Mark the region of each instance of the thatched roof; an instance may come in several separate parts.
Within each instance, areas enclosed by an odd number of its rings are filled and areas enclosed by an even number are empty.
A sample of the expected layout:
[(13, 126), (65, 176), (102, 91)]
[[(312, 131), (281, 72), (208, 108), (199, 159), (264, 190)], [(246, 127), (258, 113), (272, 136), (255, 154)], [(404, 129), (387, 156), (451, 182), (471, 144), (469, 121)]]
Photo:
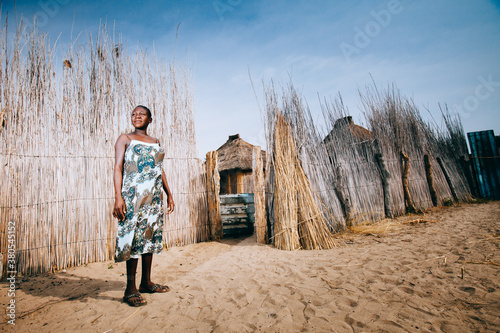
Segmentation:
[(347, 116), (336, 120), (334, 127), (326, 137), (325, 136), (324, 142), (330, 141), (332, 137), (336, 131), (343, 130), (346, 126), (350, 126), (349, 127), (353, 136), (360, 141), (364, 141), (369, 140), (373, 138), (373, 133), (369, 130), (361, 126), (355, 124), (352, 120), (352, 116)]
[[(253, 145), (240, 138), (239, 134), (229, 136), (228, 140), (222, 146), (217, 149), (218, 155), (218, 167), (219, 171), (234, 170), (238, 169), (241, 170), (252, 170), (252, 163)], [(265, 165), (266, 157), (266, 152), (261, 150), (263, 165)]]

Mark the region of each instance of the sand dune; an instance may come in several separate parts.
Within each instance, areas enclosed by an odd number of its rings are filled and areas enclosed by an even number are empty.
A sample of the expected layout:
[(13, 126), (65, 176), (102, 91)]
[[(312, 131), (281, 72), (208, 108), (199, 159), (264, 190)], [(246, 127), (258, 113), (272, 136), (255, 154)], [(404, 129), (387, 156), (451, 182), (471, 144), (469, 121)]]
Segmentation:
[[(499, 332), (500, 328), (500, 266), (493, 263), (500, 263), (500, 201), (483, 204), (473, 204), (430, 210), (423, 216), (398, 218), (398, 222), (421, 218), (432, 222), (413, 225), (401, 223), (386, 233), (368, 235), (347, 234), (339, 239), (340, 246), (331, 250), (285, 252), (268, 245), (258, 245), (253, 237), (242, 240), (226, 240), (220, 243), (211, 242), (170, 249), (154, 258), (153, 277), (156, 282), (168, 284), (172, 290), (165, 294), (144, 295), (148, 302), (145, 307), (133, 308), (121, 302), (125, 284), (125, 265), (108, 262), (96, 263), (49, 275), (17, 278), (20, 283), (16, 295), (16, 326), (9, 325), (4, 312), (0, 330), (18, 332), (229, 332)], [(7, 295), (8, 286), (3, 282), (0, 289), (0, 306), (5, 309), (10, 299)]]

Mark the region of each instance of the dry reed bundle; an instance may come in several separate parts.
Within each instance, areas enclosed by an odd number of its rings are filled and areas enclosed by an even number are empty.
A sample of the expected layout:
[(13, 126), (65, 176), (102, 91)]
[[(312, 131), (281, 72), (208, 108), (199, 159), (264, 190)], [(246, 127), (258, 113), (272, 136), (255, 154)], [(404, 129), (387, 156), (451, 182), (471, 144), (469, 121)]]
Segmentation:
[(295, 161), (297, 155), (295, 144), (291, 136), (289, 126), (278, 112), (278, 118), (275, 125), (274, 138), (273, 163), (275, 176), (274, 183), (274, 206), (275, 228), (275, 246), (280, 249), (285, 250), (295, 250), (300, 249), (300, 241), (297, 222), (298, 220), (298, 210), (297, 193), (295, 171), (296, 166)]
[(295, 162), (296, 166), (296, 178), (298, 191), (297, 194), (299, 213), (299, 234), (301, 238), (301, 243), (303, 248), (308, 250), (321, 249), (330, 249), (336, 246), (331, 232), (327, 226), (326, 220), (313, 194), (311, 185), (302, 167), (299, 159), (297, 158)]
[(166, 218), (164, 240), (167, 245), (184, 244), (205, 240), (208, 234), (205, 184), (201, 160), (197, 158), (189, 71), (176, 64), (166, 64), (138, 49), (133, 57), (122, 50), (121, 41), (109, 36), (104, 25), (95, 39), (92, 34), (87, 41), (79, 45), (74, 42), (60, 57), (42, 32), (23, 30), (21, 21), (14, 40), (6, 39), (6, 27), (0, 33), (0, 96), (0, 107), (4, 116), (0, 134), (0, 175), (2, 190), (0, 194), (0, 252), (3, 256), (4, 277), (7, 248), (7, 221), (16, 222), (16, 269), (21, 274), (41, 273), (90, 262), (112, 259), (114, 251), (116, 220), (111, 216), (114, 199), (112, 172), (114, 163), (114, 144), (119, 134), (131, 131), (130, 112), (136, 104), (147, 104), (153, 111), (154, 120), (149, 134), (158, 138), (166, 152), (164, 167), (176, 204), (176, 212)]
[(310, 249), (329, 249), (335, 246), (332, 233), (327, 226), (326, 221), (313, 193), (309, 182), (300, 162), (295, 141), (292, 136), (290, 126), (286, 121), (279, 111), (276, 115), (274, 137), (273, 162), (275, 175), (274, 186), (275, 247), (283, 250)]

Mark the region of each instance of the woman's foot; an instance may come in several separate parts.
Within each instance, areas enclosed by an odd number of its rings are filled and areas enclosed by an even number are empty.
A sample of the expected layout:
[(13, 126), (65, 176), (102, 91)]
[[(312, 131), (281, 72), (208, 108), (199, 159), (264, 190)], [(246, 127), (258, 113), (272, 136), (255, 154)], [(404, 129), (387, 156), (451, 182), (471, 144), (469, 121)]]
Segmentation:
[(139, 292), (144, 293), (164, 293), (170, 291), (170, 289), (168, 286), (164, 285), (156, 284), (151, 282), (151, 283), (148, 284), (144, 286), (142, 284), (139, 288)]
[(126, 295), (123, 297), (123, 301), (127, 303), (128, 305), (136, 307), (145, 305), (148, 303), (147, 302), (142, 296), (140, 293), (136, 293), (132, 294)]

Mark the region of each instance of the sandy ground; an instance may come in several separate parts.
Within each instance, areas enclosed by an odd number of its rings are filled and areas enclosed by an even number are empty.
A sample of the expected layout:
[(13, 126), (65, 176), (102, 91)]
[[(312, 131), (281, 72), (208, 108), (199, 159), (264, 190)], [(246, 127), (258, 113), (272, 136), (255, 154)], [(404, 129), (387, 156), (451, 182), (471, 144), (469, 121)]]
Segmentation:
[[(145, 294), (148, 305), (137, 308), (130, 307), (121, 301), (125, 285), (125, 263), (116, 264), (111, 261), (73, 268), (56, 274), (18, 278), (19, 285), (16, 291), (16, 326), (8, 325), (6, 313), (2, 311), (0, 330), (22, 332), (288, 332), (500, 332), (500, 266), (492, 264), (500, 262), (500, 201), (429, 210), (424, 216), (398, 218), (396, 228), (380, 234), (346, 234), (339, 240), (340, 246), (328, 251), (280, 251), (269, 245), (257, 245), (254, 238), (205, 243), (170, 249), (154, 257), (153, 276), (155, 282), (166, 283), (173, 289), (167, 294)], [(0, 306), (5, 310), (9, 301), (7, 284), (1, 283)], [(400, 223), (417, 218), (434, 221), (415, 225)]]

